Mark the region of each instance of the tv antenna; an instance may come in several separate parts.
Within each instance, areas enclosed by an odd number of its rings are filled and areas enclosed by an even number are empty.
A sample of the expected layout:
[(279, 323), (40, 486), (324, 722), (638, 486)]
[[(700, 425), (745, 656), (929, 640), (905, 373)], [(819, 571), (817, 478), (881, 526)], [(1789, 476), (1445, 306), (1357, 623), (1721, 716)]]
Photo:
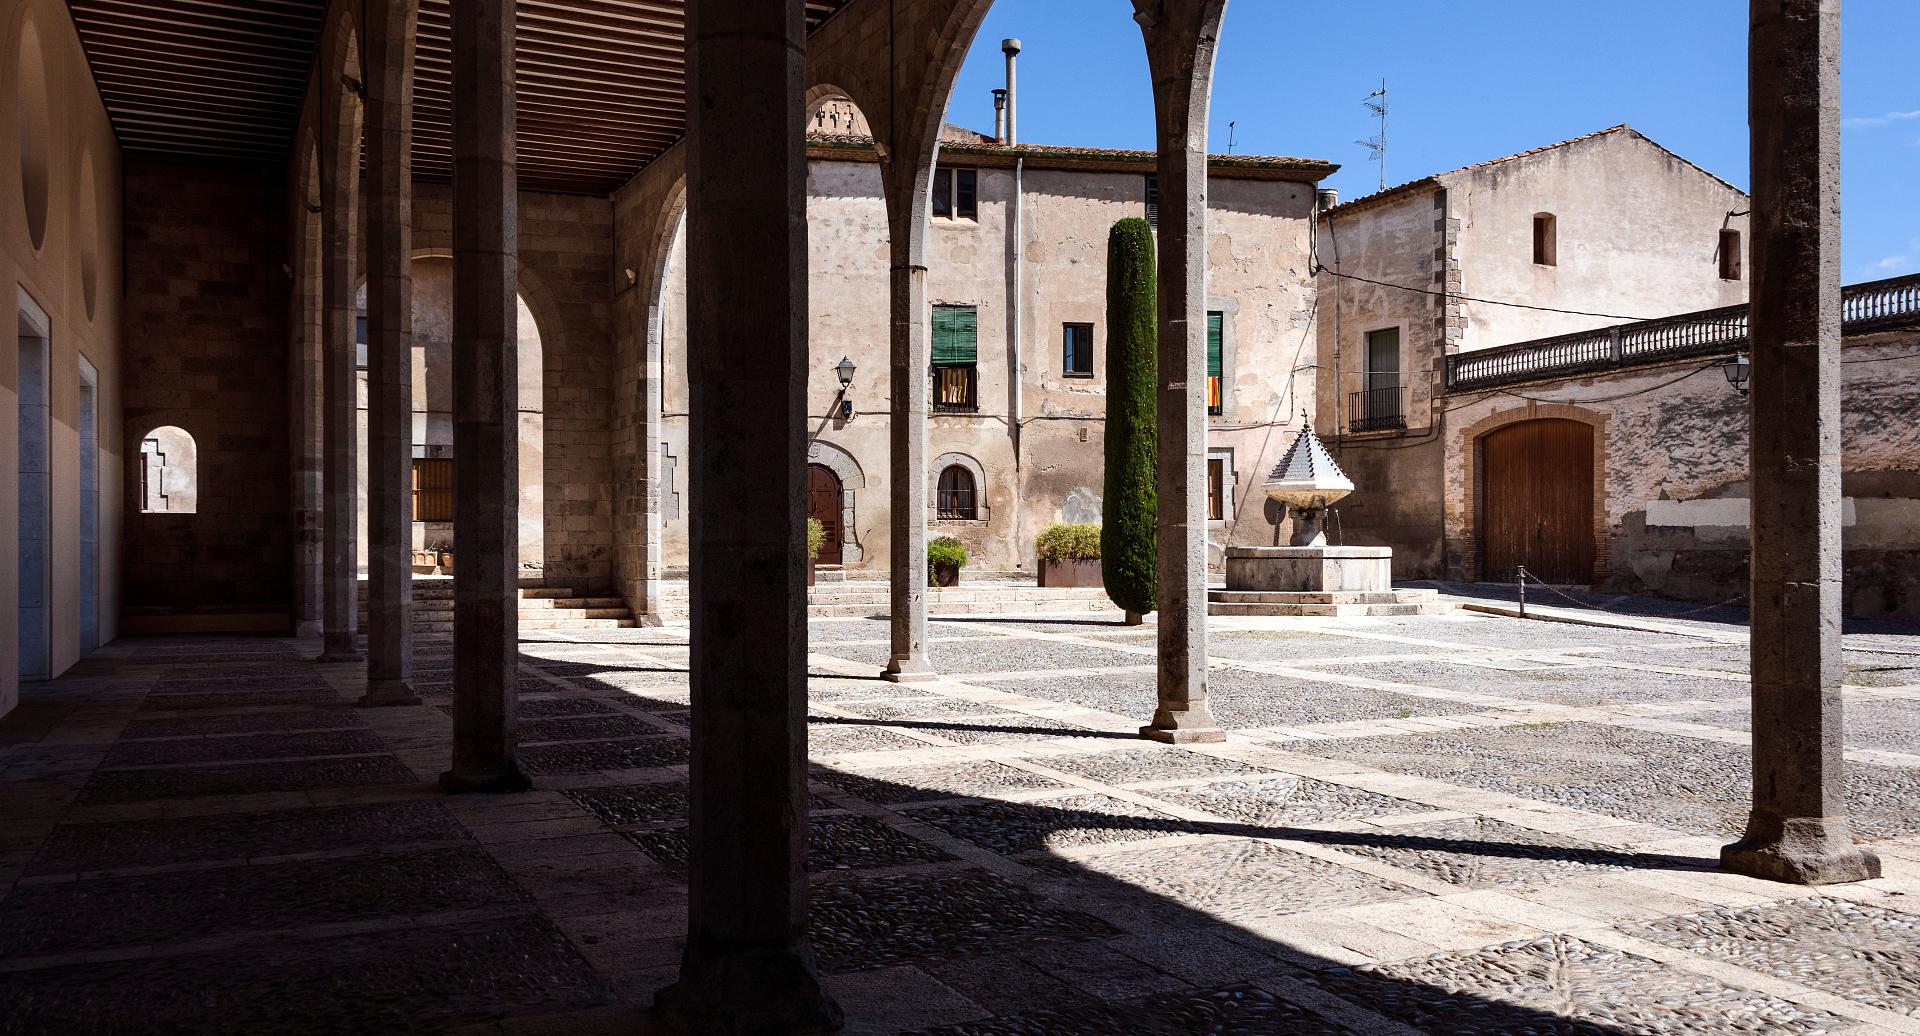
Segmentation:
[(1363, 98), (1363, 104), (1379, 119), (1379, 130), (1376, 135), (1355, 142), (1370, 151), (1370, 160), (1380, 164), (1379, 186), (1382, 191), (1386, 188), (1386, 168), (1388, 97), (1386, 81), (1383, 77), (1380, 89)]
[(1233, 154), (1235, 146), (1235, 130), (1237, 122), (1229, 121), (1229, 141), (1227, 147), (1227, 152), (1229, 155)]

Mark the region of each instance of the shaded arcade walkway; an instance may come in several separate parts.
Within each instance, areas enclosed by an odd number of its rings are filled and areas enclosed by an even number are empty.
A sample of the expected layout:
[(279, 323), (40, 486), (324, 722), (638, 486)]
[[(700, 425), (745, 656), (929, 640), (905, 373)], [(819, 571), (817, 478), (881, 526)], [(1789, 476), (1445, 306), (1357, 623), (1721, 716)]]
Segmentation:
[[(1856, 828), (1886, 860), (1886, 879), (1817, 892), (1720, 874), (1709, 864), (1746, 815), (1744, 652), (1702, 639), (1481, 617), (1361, 621), (1217, 620), (1212, 641), (1218, 714), (1234, 738), (1203, 750), (1150, 745), (1130, 736), (1152, 696), (1152, 633), (1084, 616), (996, 617), (935, 620), (935, 660), (947, 679), (910, 688), (869, 678), (888, 655), (885, 622), (813, 622), (813, 945), (854, 1031), (1004, 1033), (1582, 1032), (1920, 1033), (1920, 669), (1887, 637), (1849, 654), (1850, 796)], [(674, 974), (684, 927), (687, 679), (684, 630), (570, 633), (524, 644), (522, 758), (538, 789), (523, 796), (445, 798), (430, 783), (447, 762), (450, 640), (417, 645), (420, 708), (358, 709), (359, 669), (313, 665), (317, 643), (271, 640), (123, 640), (27, 698), (0, 731), (0, 1032), (645, 1032), (637, 1012)]]

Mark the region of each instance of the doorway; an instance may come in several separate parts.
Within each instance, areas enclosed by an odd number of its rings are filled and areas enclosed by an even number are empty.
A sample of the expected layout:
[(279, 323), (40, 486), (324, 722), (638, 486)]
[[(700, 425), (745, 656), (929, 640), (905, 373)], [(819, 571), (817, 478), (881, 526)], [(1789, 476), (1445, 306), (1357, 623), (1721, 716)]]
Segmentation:
[(829, 468), (818, 464), (808, 464), (807, 515), (821, 523), (825, 536), (824, 543), (815, 560), (817, 564), (842, 564), (844, 535), (842, 516), (843, 487), (839, 476)]
[(21, 291), (18, 320), (18, 647), (18, 675), (24, 679), (46, 679), (50, 674), (50, 553), (51, 497), (48, 343), (50, 324), (44, 311)]
[(1595, 554), (1594, 533), (1593, 428), (1585, 423), (1557, 418), (1525, 421), (1499, 429), (1480, 439), (1481, 481), (1480, 578), (1500, 582), (1513, 581), (1517, 569), (1523, 565), (1532, 577), (1552, 583), (1584, 586), (1592, 583)]

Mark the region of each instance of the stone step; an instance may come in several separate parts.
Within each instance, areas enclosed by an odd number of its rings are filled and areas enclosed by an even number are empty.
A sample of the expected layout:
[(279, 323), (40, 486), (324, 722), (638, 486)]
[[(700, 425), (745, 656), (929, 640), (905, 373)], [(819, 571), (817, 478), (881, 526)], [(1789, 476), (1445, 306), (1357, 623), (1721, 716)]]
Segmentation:
[(1210, 589), (1207, 596), (1210, 602), (1245, 604), (1352, 605), (1379, 605), (1432, 603), (1438, 601), (1438, 591), (1419, 589), (1396, 591), (1253, 591)]
[(1213, 602), (1208, 605), (1208, 615), (1223, 616), (1341, 617), (1381, 617), (1434, 615), (1447, 614), (1455, 609), (1457, 605), (1442, 602), (1398, 604), (1262, 604)]

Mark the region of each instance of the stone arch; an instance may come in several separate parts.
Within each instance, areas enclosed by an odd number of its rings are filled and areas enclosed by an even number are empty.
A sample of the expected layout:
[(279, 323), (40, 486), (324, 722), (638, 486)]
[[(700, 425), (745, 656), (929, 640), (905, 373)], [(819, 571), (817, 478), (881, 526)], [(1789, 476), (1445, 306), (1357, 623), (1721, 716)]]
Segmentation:
[(930, 520), (937, 520), (938, 509), (937, 490), (941, 474), (951, 467), (958, 467), (966, 471), (972, 479), (976, 501), (975, 505), (976, 517), (970, 520), (961, 520), (969, 523), (987, 524), (990, 520), (990, 508), (987, 501), (988, 482), (984, 468), (977, 459), (966, 453), (954, 451), (941, 454), (931, 461), (928, 471), (926, 504)]
[(841, 527), (843, 531), (842, 559), (845, 564), (859, 563), (865, 560), (865, 552), (859, 541), (858, 527), (855, 523), (857, 492), (865, 488), (866, 482), (863, 470), (854, 456), (843, 448), (823, 440), (815, 439), (809, 442), (806, 463), (819, 465), (833, 472), (840, 482), (842, 501)]
[(1485, 480), (1482, 451), (1484, 437), (1503, 428), (1535, 420), (1560, 419), (1587, 425), (1592, 429), (1593, 453), (1593, 584), (1605, 583), (1610, 571), (1609, 509), (1607, 491), (1608, 428), (1611, 415), (1571, 404), (1530, 402), (1526, 405), (1493, 413), (1461, 429), (1452, 441), (1452, 452), (1460, 461), (1461, 494), (1446, 494), (1444, 506), (1455, 513), (1449, 515), (1448, 527), (1461, 530), (1456, 547), (1463, 575), (1470, 581), (1486, 578), (1480, 570), (1480, 537), (1484, 507), (1482, 490)]

